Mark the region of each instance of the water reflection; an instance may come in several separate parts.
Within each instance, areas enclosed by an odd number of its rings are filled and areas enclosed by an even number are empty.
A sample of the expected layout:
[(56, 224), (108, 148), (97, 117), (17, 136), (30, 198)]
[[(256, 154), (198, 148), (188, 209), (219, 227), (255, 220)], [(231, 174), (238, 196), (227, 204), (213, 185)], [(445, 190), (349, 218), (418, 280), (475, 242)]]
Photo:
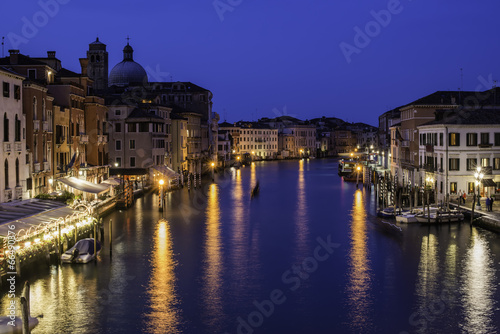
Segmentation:
[(367, 246), (367, 218), (362, 190), (356, 190), (354, 197), (354, 202), (351, 214), (351, 229), (350, 233), (351, 247), (349, 254), (349, 263), (347, 292), (349, 309), (349, 322), (353, 332), (360, 333), (367, 332), (372, 328), (371, 311), (372, 300), (371, 291), (371, 272)]
[(151, 277), (147, 291), (149, 298), (150, 313), (146, 315), (146, 325), (150, 333), (178, 333), (180, 318), (178, 303), (179, 303), (175, 287), (176, 280), (174, 272), (176, 265), (173, 255), (172, 244), (172, 239), (169, 224), (166, 220), (162, 219), (158, 222), (155, 233), (154, 242), (154, 247), (151, 261), (153, 266)]
[(207, 325), (208, 325), (214, 330), (219, 328), (212, 328), (223, 319), (222, 294), (222, 274), (223, 268), (220, 223), (219, 190), (217, 184), (211, 184), (208, 193), (208, 202), (206, 212), (207, 219), (206, 224), (205, 252), (204, 271), (203, 299)]
[(419, 309), (428, 309), (430, 304), (434, 302), (442, 293), (438, 289), (439, 265), (438, 238), (433, 234), (432, 233), (422, 236), (420, 256), (420, 262), (418, 267), (416, 288), (417, 302), (419, 306)]
[(308, 252), (307, 241), (309, 237), (308, 218), (308, 211), (306, 195), (306, 185), (304, 173), (304, 158), (299, 161), (299, 168), (297, 184), (297, 204), (295, 218), (296, 216), (295, 223), (296, 249), (296, 260), (301, 261), (307, 256)]
[(473, 228), (471, 238), (471, 244), (465, 256), (464, 263), (462, 289), (462, 298), (464, 314), (462, 328), (465, 332), (474, 333), (494, 333), (496, 330), (492, 321), (494, 314), (495, 303), (494, 294), (496, 291), (496, 277), (491, 252), (487, 241), (483, 235), (479, 234), (477, 230)]

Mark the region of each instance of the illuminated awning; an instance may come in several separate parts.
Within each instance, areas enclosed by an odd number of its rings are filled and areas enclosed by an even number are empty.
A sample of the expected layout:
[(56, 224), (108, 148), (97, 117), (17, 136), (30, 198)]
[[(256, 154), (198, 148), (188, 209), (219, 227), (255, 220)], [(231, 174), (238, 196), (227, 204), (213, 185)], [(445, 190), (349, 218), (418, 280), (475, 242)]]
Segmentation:
[(102, 183), (112, 185), (119, 185), (122, 183), (118, 180), (120, 179), (110, 178), (108, 179), (103, 181)]
[(496, 183), (492, 180), (494, 179), (483, 179), (482, 182), (483, 186), (486, 187), (496, 187)]
[(60, 182), (61, 182), (75, 189), (85, 192), (94, 194), (98, 194), (108, 190), (110, 185), (106, 184), (97, 184), (76, 178), (77, 177), (69, 177), (67, 178), (60, 178), (56, 180)]
[(155, 170), (158, 172), (168, 178), (173, 179), (180, 177), (180, 175), (170, 168), (166, 166), (154, 166), (151, 168)]

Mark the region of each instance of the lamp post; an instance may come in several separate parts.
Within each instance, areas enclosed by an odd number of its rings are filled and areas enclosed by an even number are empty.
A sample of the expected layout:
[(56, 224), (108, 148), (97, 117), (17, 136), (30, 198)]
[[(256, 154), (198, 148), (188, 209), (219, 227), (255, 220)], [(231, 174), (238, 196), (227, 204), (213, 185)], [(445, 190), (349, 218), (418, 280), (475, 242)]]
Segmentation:
[(357, 176), (356, 185), (357, 189), (359, 186), (359, 175), (361, 168), (359, 165), (356, 167), (357, 172)]
[[(484, 175), (481, 171), (481, 167), (477, 167), (477, 169), (475, 173), (474, 172), (475, 181), (476, 179), (475, 183), (477, 187), (477, 200), (476, 209), (479, 210), (481, 209), (480, 196), (480, 184), (484, 176)], [(474, 204), (476, 200), (474, 197)]]
[(238, 161), (237, 167), (240, 167), (240, 156), (237, 156), (237, 163)]
[(163, 211), (163, 190), (164, 180), (162, 179), (160, 179), (159, 183), (160, 187), (159, 194), (159, 210), (162, 211)]
[(214, 171), (215, 163), (213, 162), (211, 163), (212, 171), (212, 181), (214, 181)]
[[(430, 188), (428, 192), (427, 197), (429, 197), (429, 193), (432, 191), (433, 187), (434, 181), (433, 177), (427, 177), (426, 179), (426, 183), (427, 181), (430, 185)], [(429, 205), (430, 203), (429, 198), (427, 198), (428, 202)], [(437, 203), (437, 199), (435, 198), (436, 203)]]

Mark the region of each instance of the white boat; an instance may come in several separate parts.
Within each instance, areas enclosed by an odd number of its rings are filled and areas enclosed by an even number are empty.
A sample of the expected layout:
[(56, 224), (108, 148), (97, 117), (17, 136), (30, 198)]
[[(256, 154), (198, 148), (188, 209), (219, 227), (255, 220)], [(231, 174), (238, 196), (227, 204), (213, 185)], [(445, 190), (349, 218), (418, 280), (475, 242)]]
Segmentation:
[(396, 218), (396, 222), (401, 223), (414, 223), (418, 222), (417, 217), (416, 218), (417, 214), (415, 213), (403, 213), (405, 214), (397, 215)]
[[(13, 321), (10, 317), (6, 316), (0, 316), (0, 334), (9, 334), (22, 333), (22, 321), (21, 317), (16, 317)], [(37, 318), (31, 317), (29, 319), (29, 326), (30, 330), (37, 326), (39, 322)], [(11, 325), (14, 320), (14, 326)]]
[(75, 245), (64, 253), (61, 257), (61, 261), (64, 263), (87, 263), (94, 259), (96, 255), (101, 251), (101, 245), (99, 241), (97, 241), (97, 254), (94, 254), (94, 238), (87, 238), (78, 241)]
[(465, 218), (464, 217), (463, 213), (456, 211), (448, 211), (438, 212), (440, 211), (432, 212), (431, 210), (430, 216), (427, 212), (424, 214), (417, 214), (416, 217), (419, 223), (433, 223), (440, 222), (444, 223), (449, 222), (457, 222), (461, 221)]

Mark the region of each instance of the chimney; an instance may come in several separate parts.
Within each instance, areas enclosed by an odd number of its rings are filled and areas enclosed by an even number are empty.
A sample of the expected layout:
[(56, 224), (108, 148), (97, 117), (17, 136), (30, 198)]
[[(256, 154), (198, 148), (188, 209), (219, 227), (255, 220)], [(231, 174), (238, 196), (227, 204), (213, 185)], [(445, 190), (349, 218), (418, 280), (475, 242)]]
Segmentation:
[(48, 58), (55, 58), (56, 52), (57, 51), (47, 51), (47, 54)]
[(88, 76), (87, 72), (88, 60), (87, 58), (79, 58), (80, 63), (81, 67), (81, 74), (83, 77), (87, 77)]
[(11, 49), (10, 51), (9, 49), (10, 59), (10, 63), (11, 65), (15, 65), (18, 64), (19, 54), (19, 50), (15, 49)]

